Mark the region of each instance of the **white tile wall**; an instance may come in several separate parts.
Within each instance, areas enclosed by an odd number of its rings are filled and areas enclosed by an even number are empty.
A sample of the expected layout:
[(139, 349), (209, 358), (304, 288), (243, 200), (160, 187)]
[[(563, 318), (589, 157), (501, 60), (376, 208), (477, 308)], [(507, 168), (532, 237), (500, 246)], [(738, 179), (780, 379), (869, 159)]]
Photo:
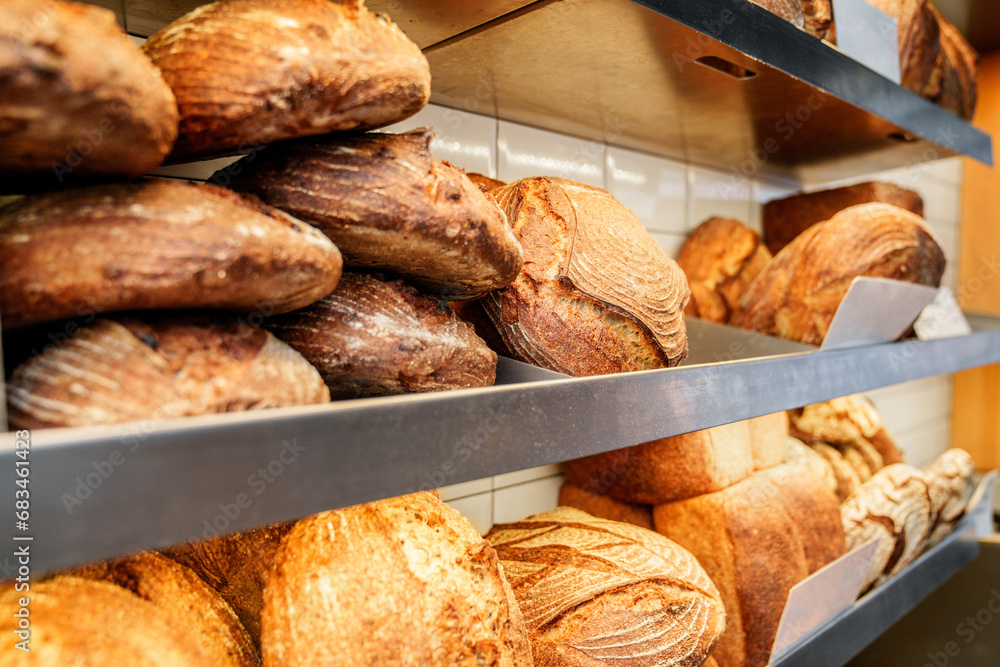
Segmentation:
[(428, 105), (413, 117), (383, 129), (389, 132), (402, 132), (421, 127), (431, 127), (436, 134), (430, 146), (435, 159), (444, 160), (459, 168), (496, 178), (497, 120), (494, 118), (434, 105)]
[(748, 224), (754, 216), (751, 212), (752, 194), (752, 181), (735, 174), (692, 165), (689, 169), (689, 202), (687, 222), (687, 229), (691, 230), (706, 219), (713, 216), (733, 218)]
[(598, 187), (605, 188), (605, 147), (602, 142), (577, 138), (501, 120), (497, 135), (498, 178), (506, 182), (534, 176), (554, 176)]
[(607, 152), (606, 172), (607, 178), (607, 190), (633, 212), (650, 231), (683, 236), (686, 230), (687, 182), (687, 167), (681, 163), (617, 147), (611, 145)]
[(527, 516), (548, 510), (556, 507), (558, 499), (558, 492), (562, 482), (562, 476), (552, 476), (494, 491), (493, 516), (493, 523), (507, 523), (517, 521)]

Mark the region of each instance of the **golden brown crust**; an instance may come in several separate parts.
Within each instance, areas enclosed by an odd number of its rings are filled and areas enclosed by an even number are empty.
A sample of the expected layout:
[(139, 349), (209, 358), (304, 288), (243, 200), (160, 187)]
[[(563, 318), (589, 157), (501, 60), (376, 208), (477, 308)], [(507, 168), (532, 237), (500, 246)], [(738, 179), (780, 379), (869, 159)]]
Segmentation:
[(333, 290), (341, 273), (341, 256), (332, 243), (315, 229), (279, 211), (217, 187), (157, 179), (138, 183), (98, 186), (24, 198), (0, 211), (0, 309), (7, 328), (99, 313), (141, 309), (218, 308), (268, 315), (306, 306)]
[(262, 642), (264, 664), (291, 667), (322, 665), (453, 665), (475, 667), (486, 664), (507, 667), (529, 663), (530, 647), (522, 619), (494, 550), (462, 516), (429, 493), (419, 493), (316, 515), (299, 521), (284, 539), (264, 594)]
[(653, 531), (652, 512), (652, 506), (625, 502), (607, 496), (589, 492), (581, 488), (565, 482), (560, 488), (557, 505), (575, 508), (599, 518), (630, 523)]
[(945, 263), (943, 252), (922, 218), (900, 208), (886, 204), (870, 203), (844, 209), (827, 221), (813, 225), (780, 251), (746, 291), (729, 322), (735, 326), (818, 346), (823, 340), (836, 310), (855, 277), (862, 276), (885, 278), (932, 286), (939, 286)]
[(804, 194), (799, 194), (765, 203), (763, 211), (763, 222), (765, 242), (771, 253), (776, 254), (801, 233), (814, 224), (830, 219), (843, 209), (863, 203), (878, 202), (889, 204), (908, 210), (919, 216), (923, 216), (923, 201), (919, 194), (891, 183), (879, 182), (867, 182)]
[(438, 301), (423, 295), (399, 280), (388, 282), (369, 275), (345, 273), (335, 292), (309, 307), (267, 320), (266, 327), (279, 338), (303, 355), (319, 371), (335, 399), (489, 386), (495, 383), (497, 356), (475, 333), (473, 329)]
[[(872, 402), (863, 394), (846, 396), (788, 411), (791, 435), (805, 441), (820, 441), (836, 446), (857, 444), (866, 450), (861, 452), (869, 463), (876, 462), (876, 470), (886, 465), (902, 462), (902, 454), (889, 434), (880, 415)], [(877, 457), (866, 449), (869, 445), (877, 452)]]
[(940, 44), (942, 56), (940, 60), (941, 74), (941, 91), (931, 99), (936, 103), (960, 117), (968, 120), (972, 118), (977, 100), (977, 68), (978, 54), (959, 31), (932, 6), (927, 5), (938, 26), (940, 34)]
[(346, 0), (336, 3), (323, 0), (221, 0), (190, 12), (151, 37), (143, 47), (175, 93), (180, 111), (180, 135), (172, 155), (175, 160), (230, 152), (280, 140), (346, 130), (362, 130), (385, 126), (413, 115), (427, 103), (430, 87), (429, 65), (421, 52), (386, 16), (369, 12), (361, 0)]
[(941, 54), (939, 39), (939, 28), (931, 13), (929, 0), (868, 0), (876, 7), (897, 21), (898, 46), (900, 57), (900, 67), (903, 86), (920, 95), (931, 97), (937, 94), (941, 84), (939, 61)]
[(522, 266), (522, 253), (502, 211), (459, 170), (434, 160), (429, 150), (433, 132), (423, 128), (402, 134), (374, 133), (315, 139), (269, 147), (214, 175), (211, 180), (251, 194), (318, 227), (336, 243), (349, 265), (377, 269), (398, 274), (427, 293), (451, 299), (470, 299), (510, 284)]
[(821, 39), (826, 38), (832, 23), (832, 0), (800, 0), (800, 4), (804, 15), (804, 29), (811, 34)]
[(496, 179), (474, 172), (465, 172), (467, 177), (482, 191), (486, 193), (492, 190), (506, 185), (506, 182)]
[(486, 535), (499, 555), (532, 636), (535, 665), (578, 667), (606, 665), (698, 665), (711, 652), (724, 628), (725, 617), (717, 589), (692, 555), (660, 535), (630, 524), (599, 519), (567, 506), (514, 523), (497, 525)]
[(98, 319), (58, 346), (51, 347), (14, 369), (7, 392), (10, 423), (15, 428), (41, 428), (103, 424), (327, 402), (330, 395), (318, 373), (300, 355), (265, 331), (232, 319), (179, 318), (142, 322), (128, 317), (117, 320)]
[(158, 70), (131, 44), (110, 11), (81, 3), (46, 0), (6, 0), (0, 7), (0, 119), (0, 191), (18, 192), (19, 186), (40, 180), (55, 187), (78, 177), (137, 176), (156, 169), (168, 154), (177, 135), (178, 114), (174, 97)]
[(662, 250), (631, 212), (603, 190), (560, 179), (539, 177), (525, 179), (490, 192), (504, 209), (524, 250), (525, 266), (509, 288), (489, 294), (482, 302), (511, 352), (520, 360), (571, 375), (594, 375), (678, 365), (687, 356), (687, 338), (682, 315), (690, 293), (682, 271)]

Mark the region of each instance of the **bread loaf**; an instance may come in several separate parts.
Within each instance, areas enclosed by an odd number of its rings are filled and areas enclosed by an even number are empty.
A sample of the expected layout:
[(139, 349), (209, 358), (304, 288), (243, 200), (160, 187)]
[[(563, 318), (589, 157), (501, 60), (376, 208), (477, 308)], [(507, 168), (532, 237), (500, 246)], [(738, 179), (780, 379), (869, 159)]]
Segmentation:
[(714, 217), (703, 222), (690, 233), (677, 255), (677, 263), (686, 275), (691, 292), (691, 299), (685, 309), (685, 314), (716, 322), (727, 322), (733, 308), (737, 306), (744, 291), (771, 259), (771, 253), (762, 245), (759, 235), (737, 220)]
[(507, 184), (503, 181), (486, 176), (485, 175), (473, 172), (466, 172), (466, 176), (482, 191), (486, 193), (499, 187), (502, 187)]
[(59, 345), (51, 347), (14, 369), (7, 387), (8, 411), (11, 427), (28, 429), (115, 423), (327, 402), (330, 395), (318, 373), (299, 354), (264, 330), (234, 320), (182, 318), (143, 322), (130, 318), (117, 320), (99, 319)]
[(535, 665), (593, 667), (601, 665), (663, 666), (700, 665), (715, 646), (725, 625), (725, 615), (718, 591), (693, 556), (661, 535), (629, 524), (598, 519), (576, 509), (561, 506), (555, 510), (527, 518), (516, 523), (496, 525), (486, 536), (496, 549), (530, 631)]
[(151, 37), (143, 47), (175, 93), (180, 113), (180, 134), (172, 155), (177, 160), (244, 150), (274, 141), (346, 130), (363, 130), (385, 126), (409, 117), (424, 107), (429, 98), (430, 78), (429, 65), (420, 50), (384, 15), (369, 13), (362, 0), (220, 0), (186, 14)]
[(0, 7), (0, 144), (0, 192), (18, 192), (39, 186), (59, 186), (81, 178), (140, 175), (156, 169), (168, 154), (178, 134), (178, 113), (174, 97), (158, 70), (132, 45), (110, 11), (86, 4), (56, 0), (6, 0)]
[(941, 83), (940, 92), (932, 98), (935, 103), (962, 118), (970, 120), (973, 116), (977, 98), (977, 66), (978, 54), (954, 25), (949, 22), (932, 5), (927, 6), (938, 26), (941, 52), (940, 64), (941, 72)]
[(247, 531), (190, 542), (165, 550), (163, 554), (193, 571), (231, 607), (249, 635), (257, 651), (260, 652), (261, 619), (264, 589), (269, 578), (275, 555), (283, 538), (292, 527), (291, 523), (260, 527)]
[(264, 201), (318, 227), (336, 243), (350, 266), (374, 268), (400, 275), (425, 292), (450, 299), (469, 299), (508, 285), (519, 272), (523, 255), (502, 211), (459, 170), (433, 159), (429, 149), (433, 132), (425, 128), (402, 134), (375, 133), (317, 139), (271, 147), (243, 159), (235, 168), (217, 173), (211, 180), (261, 197)]
[(592, 493), (568, 483), (564, 483), (560, 488), (558, 499), (558, 505), (578, 509), (596, 517), (613, 521), (625, 522), (651, 530), (653, 529), (652, 514), (652, 508), (648, 505), (643, 505), (617, 500), (609, 496)]
[(923, 217), (923, 201), (918, 193), (891, 183), (881, 182), (866, 182), (857, 184), (792, 196), (767, 202), (763, 210), (763, 222), (765, 242), (771, 253), (776, 254), (796, 237), (814, 224), (830, 219), (843, 209), (860, 204), (875, 202), (889, 204), (908, 210), (919, 216)]
[(531, 664), (529, 644), (522, 617), (491, 545), (481, 538), (469, 522), (430, 493), (420, 493), (324, 513), (298, 521), (284, 539), (265, 590), (262, 623), (263, 664), (267, 667), (438, 665), (511, 667)]
[(745, 292), (729, 322), (735, 326), (809, 344), (821, 344), (835, 313), (855, 277), (865, 276), (891, 279), (938, 287), (944, 268), (944, 255), (933, 235), (919, 216), (890, 205), (873, 203), (850, 207), (836, 214), (828, 221), (814, 225), (800, 235), (776, 255)]
[[(199, 645), (199, 637), (186, 618), (174, 616), (156, 605), (114, 584), (69, 576), (60, 576), (47, 581), (30, 583), (30, 652), (15, 649), (10, 642), (3, 649), (3, 665), (13, 667), (175, 667), (181, 665), (195, 665), (209, 667), (236, 667), (240, 663), (213, 653), (205, 646)], [(12, 589), (0, 594), (0, 632), (13, 641), (19, 620), (13, 615), (20, 607), (17, 600), (25, 595)]]
[(813, 472), (814, 476), (821, 478), (824, 485), (839, 498), (837, 480), (831, 466), (822, 455), (796, 438), (789, 436), (786, 441), (785, 459), (786, 463), (808, 466)]
[(820, 441), (835, 445), (855, 444), (872, 446), (882, 461), (877, 467), (902, 462), (902, 454), (885, 427), (883, 420), (872, 402), (863, 394), (846, 396), (788, 411), (791, 434), (804, 441)]
[(228, 604), (190, 569), (156, 552), (142, 552), (116, 560), (74, 568), (69, 575), (97, 581), (105, 581), (121, 587), (161, 609), (175, 623), (181, 623), (195, 635), (195, 644), (217, 658), (219, 663), (242, 667), (259, 666), (260, 658), (250, 636)]
[(335, 246), (319, 232), (283, 213), (219, 188), (159, 179), (136, 183), (99, 186), (25, 198), (0, 211), (0, 305), (4, 327), (16, 327), (79, 316), (93, 318), (95, 313), (140, 309), (219, 308), (267, 315), (301, 308), (334, 290), (341, 272), (341, 257)]
[(876, 7), (896, 20), (902, 85), (915, 93), (931, 98), (939, 92), (941, 83), (939, 28), (931, 13), (929, 0), (868, 0)]
[(690, 294), (682, 271), (663, 251), (634, 215), (604, 190), (556, 178), (527, 178), (490, 192), (505, 211), (524, 249), (524, 267), (512, 284), (483, 298), (483, 304), (511, 352), (520, 360), (570, 375), (592, 375), (675, 366), (687, 356), (687, 337), (682, 313)]
[(837, 449), (825, 443), (819, 441), (810, 443), (810, 447), (817, 453), (823, 457), (833, 474), (836, 484), (835, 493), (842, 502), (852, 495), (861, 485), (862, 481), (858, 473)]
[(605, 495), (628, 502), (643, 504), (660, 504), (722, 489), (746, 477), (754, 469), (748, 422), (741, 421), (564, 462), (564, 468), (568, 482), (590, 493)]
[(300, 353), (319, 370), (334, 399), (488, 386), (495, 382), (497, 357), (468, 325), (434, 299), (425, 296), (399, 280), (388, 282), (366, 274), (345, 273), (335, 291), (320, 301), (304, 309), (269, 319), (265, 326), (275, 335)]
[(925, 478), (931, 503), (931, 525), (929, 529), (928, 547), (935, 545), (950, 533), (965, 511), (970, 484), (975, 467), (972, 457), (962, 449), (949, 449), (937, 458), (925, 471)]
[(753, 465), (754, 470), (765, 469), (779, 464), (785, 461), (785, 456), (789, 434), (789, 423), (788, 416), (784, 411), (780, 411), (747, 420)]

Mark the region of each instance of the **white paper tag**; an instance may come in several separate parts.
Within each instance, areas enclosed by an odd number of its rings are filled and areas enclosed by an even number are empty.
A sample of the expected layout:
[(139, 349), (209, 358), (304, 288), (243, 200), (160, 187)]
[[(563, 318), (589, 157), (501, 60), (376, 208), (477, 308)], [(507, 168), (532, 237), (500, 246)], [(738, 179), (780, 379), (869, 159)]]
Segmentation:
[(934, 299), (938, 292), (936, 288), (900, 281), (881, 278), (858, 277), (853, 280), (847, 293), (841, 302), (825, 336), (821, 349), (826, 350), (877, 344), (896, 340), (907, 331), (921, 311)]
[(933, 301), (925, 307), (914, 324), (914, 330), (918, 338), (922, 340), (928, 340), (968, 335), (972, 333), (971, 327), (959, 306), (952, 291), (947, 287), (941, 287)]
[(836, 17), (837, 48), (845, 54), (897, 84), (901, 83), (900, 57), (898, 49), (897, 28), (896, 20), (878, 9), (865, 0), (833, 0), (833, 10)]

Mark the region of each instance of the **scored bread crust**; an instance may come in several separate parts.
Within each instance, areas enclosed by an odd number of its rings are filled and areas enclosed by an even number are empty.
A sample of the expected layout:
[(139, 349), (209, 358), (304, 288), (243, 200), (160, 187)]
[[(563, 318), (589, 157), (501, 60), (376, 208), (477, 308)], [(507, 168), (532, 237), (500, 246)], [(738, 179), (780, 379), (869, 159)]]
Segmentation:
[(966, 498), (975, 468), (973, 458), (964, 450), (953, 448), (941, 454), (924, 472), (931, 504), (931, 523), (928, 547), (935, 545), (948, 535), (965, 512)]
[(430, 67), (420, 50), (388, 17), (368, 11), (361, 0), (221, 0), (188, 13), (149, 38), (142, 49), (160, 69), (175, 95), (180, 112), (180, 134), (171, 157), (177, 160), (250, 149), (269, 142), (336, 131), (375, 129), (404, 119), (425, 107), (430, 95)]
[(834, 445), (857, 444), (864, 448), (869, 445), (877, 451), (878, 457), (866, 456), (876, 462), (876, 470), (886, 465), (902, 462), (902, 454), (887, 430), (879, 413), (870, 399), (860, 394), (840, 397), (788, 411), (791, 435), (807, 442), (816, 440)]
[(687, 356), (687, 337), (682, 313), (690, 294), (683, 272), (663, 251), (633, 214), (604, 190), (556, 178), (538, 177), (521, 180), (490, 192), (504, 210), (523, 248), (525, 260), (523, 269), (509, 287), (493, 292), (481, 301), (507, 346), (520, 360), (570, 375), (594, 375), (675, 366)]
[(399, 275), (427, 293), (450, 299), (472, 299), (511, 283), (522, 266), (522, 251), (501, 209), (459, 170), (433, 158), (429, 147), (434, 134), (428, 127), (400, 134), (376, 133), (314, 139), (269, 147), (216, 174), (210, 180), (253, 195), (319, 228), (337, 244), (348, 265), (381, 270)]

